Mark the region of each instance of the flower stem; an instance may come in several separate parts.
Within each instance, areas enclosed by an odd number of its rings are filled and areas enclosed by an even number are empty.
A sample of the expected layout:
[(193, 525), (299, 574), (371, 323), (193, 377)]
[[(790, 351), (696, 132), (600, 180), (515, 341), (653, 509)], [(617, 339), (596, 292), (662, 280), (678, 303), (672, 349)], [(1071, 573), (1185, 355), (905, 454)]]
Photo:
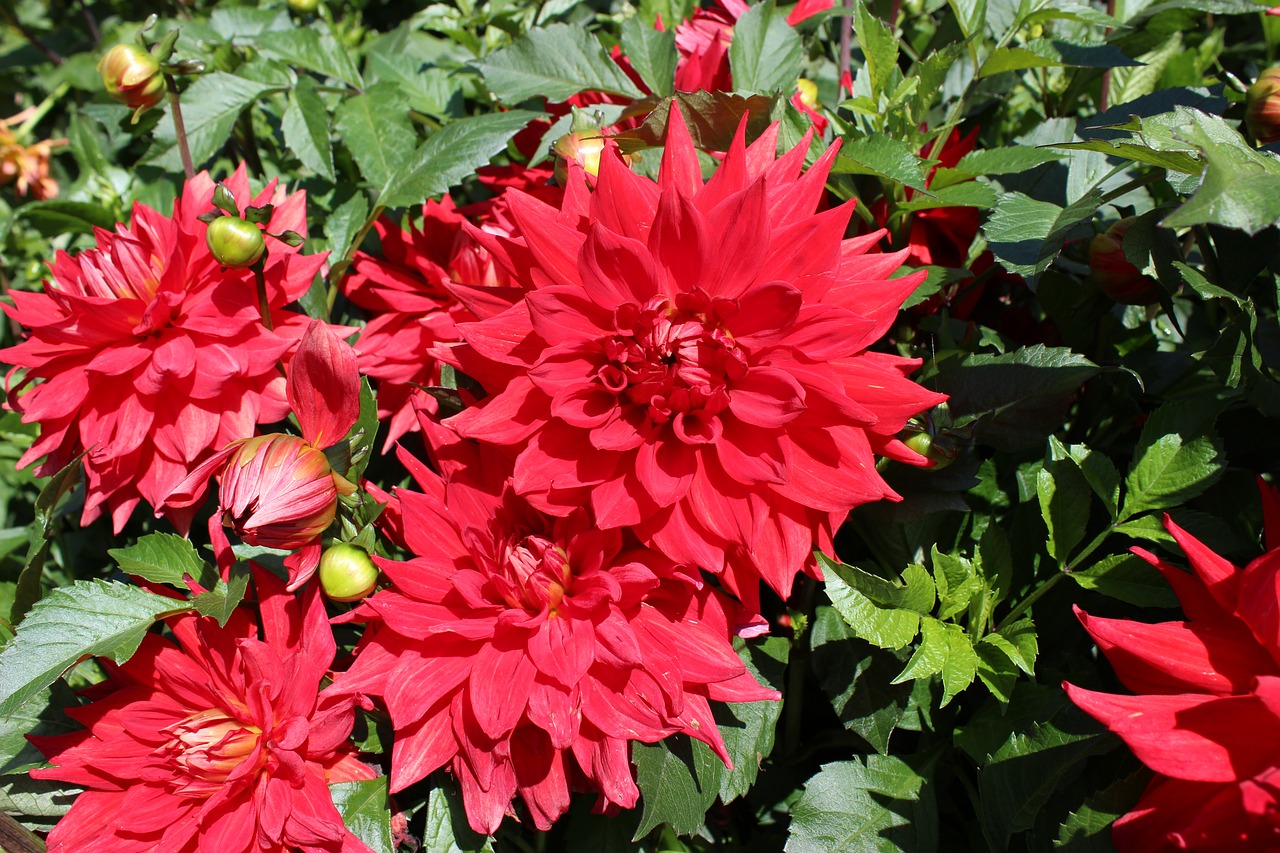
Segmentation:
[(264, 268), (265, 264), (265, 256), (252, 265), (255, 278), (260, 314), (264, 326), (269, 330), (273, 330), (273, 323), (271, 317), (269, 302), (266, 288)]
[(994, 630), (997, 634), (1013, 623), (1060, 581), (1071, 573), (1107, 539), (1121, 521), (1117, 520), (1109, 525), (1092, 540), (1075, 558), (1059, 568), (1059, 572), (1051, 577), (1013, 608), (996, 626)]
[(14, 853), (44, 853), (46, 846), (36, 835), (28, 830), (7, 814), (0, 812), (0, 849)]
[(174, 77), (166, 74), (165, 79), (169, 94), (176, 139), (183, 165), (185, 176), (189, 180), (194, 177), (195, 171), (189, 148), (185, 126), (183, 119), (179, 96)]

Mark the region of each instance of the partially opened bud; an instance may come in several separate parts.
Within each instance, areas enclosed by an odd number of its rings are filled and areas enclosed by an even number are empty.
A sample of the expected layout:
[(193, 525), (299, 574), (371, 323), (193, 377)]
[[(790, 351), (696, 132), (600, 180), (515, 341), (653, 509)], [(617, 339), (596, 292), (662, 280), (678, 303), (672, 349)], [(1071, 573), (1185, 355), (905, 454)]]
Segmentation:
[(379, 572), (367, 553), (361, 548), (345, 543), (338, 543), (325, 550), (320, 561), (319, 576), (322, 587), (326, 595), (335, 601), (348, 602), (362, 599), (371, 593), (375, 587)]
[(571, 160), (578, 162), (587, 173), (593, 176), (598, 175), (601, 155), (607, 142), (603, 136), (571, 132), (559, 138), (553, 145), (553, 151), (557, 156), (555, 171), (556, 180), (563, 186), (567, 181), (567, 162)]
[(135, 110), (134, 119), (143, 111), (160, 103), (166, 95), (166, 81), (158, 63), (148, 50), (134, 44), (122, 43), (114, 46), (104, 54), (98, 65), (106, 91), (115, 100)]
[(260, 259), (265, 251), (265, 243), (260, 226), (235, 216), (225, 215), (213, 220), (209, 225), (206, 234), (206, 242), (215, 259), (224, 267), (239, 268), (250, 267)]
[(1107, 295), (1118, 303), (1133, 305), (1150, 305), (1159, 301), (1160, 289), (1156, 280), (1144, 274), (1126, 258), (1123, 247), (1124, 236), (1136, 217), (1127, 217), (1116, 222), (1104, 233), (1095, 236), (1090, 243), (1090, 265), (1092, 269), (1090, 279)]
[(1246, 101), (1246, 125), (1257, 142), (1261, 144), (1268, 144), (1280, 140), (1280, 67), (1264, 70), (1248, 91)]
[(219, 500), (223, 523), (232, 528), (245, 543), (284, 550), (296, 550), (313, 542), (332, 522), (336, 513), (340, 484), (343, 492), (351, 491), (348, 482), (335, 476), (324, 453), (301, 438), (282, 434), (274, 434), (246, 439), (231, 453), (221, 473)]
[(810, 110), (816, 110), (820, 104), (818, 97), (818, 87), (815, 82), (806, 78), (799, 78), (796, 85), (797, 95), (801, 103)]

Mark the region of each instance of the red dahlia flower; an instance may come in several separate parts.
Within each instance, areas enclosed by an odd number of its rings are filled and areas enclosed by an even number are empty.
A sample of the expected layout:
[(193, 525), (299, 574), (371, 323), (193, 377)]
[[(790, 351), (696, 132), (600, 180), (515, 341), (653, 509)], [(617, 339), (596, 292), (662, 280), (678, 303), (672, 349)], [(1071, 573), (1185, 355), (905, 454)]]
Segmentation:
[(1122, 738), (1140, 760), (1157, 774), (1133, 811), (1116, 821), (1112, 840), (1121, 851), (1208, 850), (1280, 850), (1280, 640), (1280, 500), (1265, 484), (1262, 488), (1269, 550), (1241, 571), (1166, 518), (1165, 525), (1187, 555), (1195, 574), (1188, 574), (1139, 549), (1133, 550), (1161, 570), (1180, 600), (1188, 621), (1151, 624), (1094, 617), (1076, 612), (1124, 685), (1139, 695), (1111, 695), (1064, 685), (1072, 700)]
[(97, 700), (67, 712), (87, 728), (65, 735), (30, 739), (57, 766), (30, 771), (34, 778), (64, 781), (85, 788), (48, 837), (49, 853), (194, 853), (198, 851), (295, 853), (366, 853), (370, 849), (348, 832), (330, 797), (329, 784), (374, 778), (373, 770), (357, 760), (348, 739), (355, 718), (352, 698), (317, 690), (335, 655), (335, 644), (315, 587), (299, 600), (286, 593), (278, 580), (261, 570), (255, 572), (262, 629), (247, 608), (240, 608), (223, 629), (213, 620), (184, 614), (167, 621), (178, 644), (149, 633), (131, 659), (119, 668), (107, 662), (110, 681), (92, 690)]
[(729, 763), (709, 702), (775, 700), (779, 694), (758, 685), (731, 648), (729, 602), (663, 556), (642, 547), (623, 531), (598, 529), (584, 508), (561, 519), (543, 515), (515, 494), (499, 458), (433, 424), (423, 422), (445, 476), (440, 478), (402, 450), (399, 454), (424, 492), (397, 489), (383, 517), (393, 538), (417, 556), (405, 563), (374, 558), (395, 588), (378, 592), (347, 617), (371, 621), (350, 670), (337, 678), (334, 689), (383, 697), (396, 732), (390, 786), (396, 792), (447, 764), (460, 781), (469, 823), (478, 832), (492, 834), (519, 794), (538, 828), (545, 829), (568, 808), (571, 789), (598, 792), (602, 803), (630, 807), (638, 798), (629, 763), (629, 742), (655, 742), (679, 731), (705, 742)]
[(339, 494), (354, 494), (355, 486), (332, 468), (324, 450), (342, 441), (359, 417), (359, 379), (355, 352), (319, 320), (312, 320), (288, 366), (287, 397), (303, 434), (301, 438), (283, 433), (235, 440), (193, 470), (170, 494), (169, 505), (184, 508), (198, 506), (205, 494), (209, 477), (216, 474), (220, 483), (218, 512), (209, 519), (209, 530), (220, 564), (226, 571), (233, 560), (222, 526), (231, 527), (246, 544), (297, 552), (284, 560), (290, 574), (289, 590), (297, 589), (313, 575), (321, 558), (321, 537), (336, 515)]
[(463, 436), (509, 447), (516, 455), (513, 487), (540, 511), (563, 516), (589, 504), (601, 528), (632, 527), (645, 542), (675, 561), (721, 573), (727, 587), (755, 610), (761, 577), (785, 597), (797, 571), (817, 572), (812, 549), (831, 550), (831, 534), (853, 506), (895, 495), (875, 471), (876, 453), (920, 465), (922, 460), (894, 438), (911, 416), (945, 399), (906, 378), (919, 362), (867, 350), (893, 322), (898, 307), (924, 274), (889, 279), (904, 255), (864, 254), (880, 235), (843, 240), (852, 204), (814, 214), (836, 149), (834, 145), (807, 174), (800, 174), (809, 139), (775, 160), (776, 125), (747, 149), (742, 129), (714, 177), (704, 187), (697, 155), (678, 110), (672, 110), (658, 183), (627, 171), (613, 149), (606, 152), (592, 193), (577, 171), (560, 212), (515, 193), (510, 195), (520, 240), (491, 240), (495, 256), (529, 292), (513, 307), (477, 322), (458, 325), (465, 342), (445, 354), (493, 395), (448, 421)]
[(496, 287), (506, 285), (506, 272), (496, 267), (490, 254), (462, 227), (465, 220), (447, 197), (440, 203), (429, 201), (424, 205), (422, 227), (406, 231), (384, 219), (376, 223), (384, 254), (381, 259), (359, 251), (342, 287), (350, 300), (373, 316), (356, 342), (361, 373), (378, 380), (378, 416), (390, 424), (384, 448), (390, 447), (405, 433), (418, 427), (413, 403), (431, 399), (414, 386), (440, 385), (439, 364), (426, 353), (435, 343), (459, 341), (455, 324), (475, 318), (450, 291), (458, 285), (470, 287)]
[[(96, 228), (98, 246), (73, 257), (59, 251), (44, 293), (13, 292), (14, 307), (3, 306), (11, 318), (29, 330), (25, 342), (0, 351), (0, 359), (24, 370), (24, 379), (10, 394), (10, 404), (29, 423), (40, 423), (41, 436), (19, 461), (24, 466), (46, 457), (35, 473), (51, 475), (84, 451), (88, 489), (81, 522), (88, 524), (109, 508), (117, 532), (142, 498), (156, 509), (193, 466), (214, 449), (253, 433), (255, 424), (277, 421), (287, 413), (283, 376), (277, 364), (305, 329), (308, 318), (282, 308), (305, 293), (325, 256), (302, 256), (295, 249), (270, 237), (265, 276), (274, 332), (261, 323), (252, 271), (220, 268), (205, 244), (206, 225), (196, 218), (211, 209), (214, 184), (206, 172), (188, 181), (171, 218), (136, 203), (132, 223), (111, 232)], [(275, 206), (267, 231), (305, 233), (305, 194), (283, 195), (273, 183), (253, 197), (242, 166), (227, 183), (241, 208), (273, 202)], [(44, 379), (19, 395), (22, 385)]]

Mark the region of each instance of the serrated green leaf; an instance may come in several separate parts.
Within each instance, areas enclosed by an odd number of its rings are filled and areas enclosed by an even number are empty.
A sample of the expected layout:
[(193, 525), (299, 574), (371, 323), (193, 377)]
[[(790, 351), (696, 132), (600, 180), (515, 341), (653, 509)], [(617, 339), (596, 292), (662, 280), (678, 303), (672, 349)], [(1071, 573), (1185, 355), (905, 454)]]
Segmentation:
[(1056, 437), (1050, 437), (1048, 458), (1037, 475), (1037, 497), (1048, 534), (1046, 544), (1047, 552), (1061, 565), (1066, 565), (1071, 553), (1084, 537), (1087, 529), (1091, 506), (1091, 488), (1080, 469)]
[(1096, 139), (1079, 142), (1053, 144), (1054, 149), (1093, 151), (1182, 173), (1196, 175), (1203, 170), (1203, 162), (1195, 156), (1181, 152), (1162, 152), (1133, 141), (1121, 140), (1100, 140)]
[(516, 104), (533, 97), (543, 97), (554, 103), (562, 102), (582, 91), (595, 91), (635, 98), (643, 95), (616, 63), (609, 58), (594, 35), (581, 27), (565, 24), (555, 24), (542, 28), (531, 30), (513, 44), (494, 53), (477, 63), (487, 87), (499, 100), (509, 104)]
[(1172, 536), (1165, 528), (1161, 519), (1158, 514), (1151, 514), (1132, 519), (1116, 526), (1115, 532), (1135, 538), (1173, 547), (1176, 546), (1176, 542)]
[[(279, 90), (279, 86), (252, 80), (219, 71), (215, 71), (201, 76), (182, 94), (181, 101), (184, 126), (193, 163), (197, 170), (206, 164), (226, 143), (240, 114), (267, 93)], [(171, 114), (167, 111), (154, 131), (154, 144), (144, 160), (177, 171), (182, 168)]]
[(316, 85), (310, 77), (299, 78), (298, 86), (290, 93), (288, 104), (282, 118), (282, 129), (286, 144), (303, 165), (330, 181), (335, 179), (329, 131), (329, 114), (316, 90)]
[(133, 586), (99, 580), (80, 581), (66, 587), (55, 589), (33, 607), (14, 639), (0, 655), (0, 716), (14, 712), (28, 700), (46, 688), (78, 661), (87, 656), (109, 657), (117, 663), (123, 663), (131, 656), (152, 624), (161, 616), (191, 609), (186, 602), (157, 595)]
[(1060, 454), (1062, 458), (1068, 458), (1076, 464), (1096, 496), (1101, 500), (1112, 520), (1117, 517), (1120, 494), (1120, 474), (1110, 459), (1102, 453), (1091, 450), (1083, 445), (1062, 445), (1054, 436), (1050, 440), (1054, 454)]
[(0, 716), (0, 776), (24, 773), (31, 768), (46, 765), (46, 759), (26, 738), (26, 734), (48, 736), (65, 734), (80, 728), (66, 716), (64, 708), (78, 704), (74, 695), (65, 685), (55, 684), (53, 689), (41, 691), (14, 713)]
[(1280, 159), (1272, 154), (1255, 150), (1221, 118), (1192, 110), (1185, 110), (1192, 116), (1189, 124), (1174, 128), (1173, 136), (1194, 145), (1202, 152), (1206, 165), (1199, 187), (1190, 199), (1166, 217), (1161, 224), (1169, 228), (1181, 228), (1210, 223), (1238, 229), (1252, 235), (1280, 221)]
[(0, 813), (36, 818), (58, 819), (67, 813), (75, 799), (81, 792), (81, 788), (62, 782), (37, 780), (24, 774), (0, 777)]
[(34, 503), (35, 517), (28, 528), (29, 549), (14, 590), (12, 605), (9, 611), (9, 620), (13, 626), (19, 625), (33, 605), (39, 600), (43, 592), (42, 580), (44, 564), (50, 550), (58, 506), (81, 481), (81, 462), (86, 451), (82, 451), (49, 479), (42, 488)]
[(903, 718), (911, 692), (911, 684), (891, 685), (890, 678), (901, 669), (904, 661), (892, 653), (873, 648), (868, 642), (857, 637), (833, 607), (820, 606), (809, 630), (812, 668), (843, 726), (861, 737), (880, 754), (887, 754), (890, 737)]
[(932, 549), (931, 560), (939, 605), (938, 618), (945, 620), (965, 610), (973, 597), (981, 588), (981, 582), (972, 562), (965, 558), (940, 552), (935, 543)]
[[(758, 775), (761, 761), (772, 752), (776, 727), (782, 708), (782, 702), (766, 700), (755, 702), (713, 703), (713, 713), (734, 768), (724, 770), (719, 791), (720, 802), (728, 803), (746, 794), (754, 784)], [(759, 684), (781, 691), (791, 644), (783, 637), (770, 637), (759, 641), (734, 641), (739, 655)]]
[(636, 771), (636, 782), (643, 800), (641, 822), (632, 840), (639, 840), (660, 824), (669, 824), (677, 834), (688, 835), (702, 827), (706, 811), (718, 796), (725, 769), (723, 764), (705, 744), (681, 734), (669, 737), (655, 744), (633, 743), (632, 748), (632, 762)]
[(1115, 848), (1110, 837), (1110, 829), (1116, 819), (1133, 809), (1150, 780), (1149, 772), (1142, 770), (1124, 777), (1087, 800), (1081, 807), (1070, 814), (1060, 827), (1054, 849), (1066, 853), (1111, 853)]
[(927, 779), (899, 757), (871, 755), (848, 761), (823, 765), (818, 773), (805, 783), (804, 792), (792, 809), (792, 818), (785, 850), (789, 853), (878, 853), (888, 850), (928, 851), (935, 848), (937, 841), (937, 812), (932, 797), (928, 795)]
[(189, 540), (175, 534), (160, 532), (145, 535), (132, 545), (124, 548), (110, 549), (108, 553), (125, 573), (158, 583), (168, 584), (185, 590), (184, 577), (189, 576), (208, 589), (217, 582), (217, 572), (202, 559), (195, 547)]
[(893, 679), (893, 683), (901, 683), (908, 680), (916, 680), (937, 674), (942, 676), (944, 690), (941, 705), (946, 706), (954, 696), (969, 686), (976, 675), (978, 664), (972, 641), (960, 626), (950, 623), (944, 623), (930, 617), (923, 617), (921, 621), (921, 639), (919, 645), (904, 669)]
[(864, 56), (866, 70), (870, 80), (871, 94), (873, 98), (878, 98), (883, 92), (892, 72), (896, 68), (898, 55), (898, 42), (890, 28), (871, 13), (863, 0), (859, 0), (854, 4), (853, 25), (858, 45)]
[(405, 164), (403, 170), (387, 181), (379, 195), (379, 203), (387, 208), (421, 204), (425, 199), (441, 195), (480, 166), (488, 164), (494, 155), (504, 150), (509, 140), (541, 114), (527, 111), (512, 110), (461, 119), (447, 125), (432, 135)]
[(1207, 434), (1218, 409), (1192, 401), (1176, 401), (1167, 403), (1150, 416), (1141, 433), (1132, 466), (1126, 479), (1126, 493), (1120, 517), (1126, 520), (1147, 511), (1181, 504), (1201, 494), (1220, 477), (1224, 469), (1216, 438)]
[(203, 616), (216, 619), (220, 626), (224, 627), (244, 597), (249, 581), (249, 573), (241, 572), (231, 577), (229, 583), (219, 579), (215, 587), (207, 592), (199, 594), (192, 599), (192, 605)]
[(629, 18), (623, 22), (620, 35), (623, 51), (637, 73), (653, 93), (662, 96), (668, 96), (674, 93), (674, 74), (678, 55), (675, 45), (675, 30), (660, 31), (645, 23), (639, 16)]
[(921, 158), (912, 144), (884, 135), (878, 134), (848, 141), (841, 149), (832, 168), (832, 174), (860, 174), (871, 175), (895, 181), (927, 194), (926, 177), (931, 162)]
[(998, 196), (994, 188), (987, 184), (977, 181), (970, 181), (939, 188), (931, 183), (930, 190), (932, 197), (920, 196), (897, 206), (898, 211), (917, 211), (948, 207), (974, 207), (983, 209), (992, 207), (998, 202)]
[(796, 80), (800, 75), (803, 58), (803, 47), (800, 37), (777, 8), (773, 0), (767, 0), (750, 6), (734, 25), (733, 36), (729, 49), (729, 59), (734, 88), (739, 91), (770, 93), (777, 91), (788, 93), (794, 91)]
[(348, 830), (376, 853), (395, 853), (395, 845), (392, 839), (388, 801), (388, 777), (379, 777), (374, 779), (334, 784), (329, 786), (331, 797)]
[(1140, 65), (1114, 46), (1105, 43), (1079, 44), (1060, 39), (1039, 39), (1028, 42), (1021, 46), (1005, 47), (992, 52), (982, 64), (978, 73), (979, 78), (989, 77), (1004, 72), (1043, 67), (1063, 67), (1113, 68)]
[(255, 38), (254, 46), (264, 54), (282, 61), (347, 83), (357, 88), (363, 88), (364, 81), (351, 59), (348, 51), (338, 44), (327, 24), (317, 23), (323, 30), (297, 27), (279, 31), (265, 32)]
[(1011, 701), (1018, 675), (1017, 668), (1005, 652), (996, 646), (987, 636), (973, 647), (978, 660), (976, 675), (999, 702), (1006, 704)]
[(923, 615), (932, 612), (935, 600), (935, 589), (934, 582), (927, 571), (918, 564), (907, 565), (899, 582), (890, 581), (853, 566), (845, 565), (817, 551), (816, 556), (825, 573), (834, 574), (879, 605), (910, 610)]
[(345, 99), (335, 111), (335, 126), (367, 181), (381, 195), (399, 176), (413, 157), (417, 146), (417, 137), (409, 123), (407, 106), (400, 97), (395, 84), (378, 84), (361, 95)]
[(1159, 571), (1139, 557), (1132, 554), (1120, 554), (1107, 557), (1090, 566), (1070, 573), (1070, 577), (1081, 587), (1139, 606), (1176, 607), (1178, 603), (1175, 595)]
[(1088, 223), (1100, 205), (1103, 197), (1099, 190), (1094, 189), (1065, 209), (1053, 203), (1035, 200), (1019, 192), (1008, 193), (1000, 198), (983, 228), (983, 233), (992, 252), (1006, 269), (1035, 281), (1057, 257), (1067, 241), (1084, 235), (1088, 230)]
[(930, 184), (931, 189), (939, 189), (983, 176), (1021, 173), (1045, 164), (1061, 160), (1064, 155), (1049, 149), (1015, 145), (973, 151), (963, 157), (954, 168), (938, 167)]

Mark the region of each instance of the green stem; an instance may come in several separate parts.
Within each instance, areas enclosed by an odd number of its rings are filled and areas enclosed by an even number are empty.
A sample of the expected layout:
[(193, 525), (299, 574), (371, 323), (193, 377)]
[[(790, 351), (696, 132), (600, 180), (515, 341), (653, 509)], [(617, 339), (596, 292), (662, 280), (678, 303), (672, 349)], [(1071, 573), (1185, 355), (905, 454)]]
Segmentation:
[(70, 88), (70, 84), (63, 82), (43, 100), (14, 132), (17, 138), (24, 139), (33, 130), (35, 126), (52, 108), (57, 102)]
[(179, 96), (174, 76), (165, 74), (165, 79), (169, 94), (176, 139), (183, 165), (185, 176), (189, 180), (194, 177), (195, 171), (189, 148), (185, 126), (183, 119)]
[[(797, 580), (800, 586), (799, 607), (792, 611), (793, 634), (787, 672), (787, 682), (783, 711), (784, 717), (784, 754), (791, 755), (799, 748), (803, 733), (803, 697), (808, 659), (807, 649), (809, 632), (812, 627), (817, 586), (813, 580), (803, 575)], [(796, 623), (802, 619), (802, 624), (797, 630)]]
[(1051, 577), (1018, 604), (997, 624), (994, 630), (997, 634), (1015, 622), (1060, 581), (1072, 572), (1099, 547), (1114, 531), (1120, 521), (1118, 520), (1109, 525), (1069, 562), (1060, 568), (1058, 573)]
[(264, 268), (265, 264), (265, 256), (252, 265), (255, 278), (260, 314), (264, 326), (269, 330), (273, 330), (273, 323), (271, 318), (270, 307), (266, 287)]

